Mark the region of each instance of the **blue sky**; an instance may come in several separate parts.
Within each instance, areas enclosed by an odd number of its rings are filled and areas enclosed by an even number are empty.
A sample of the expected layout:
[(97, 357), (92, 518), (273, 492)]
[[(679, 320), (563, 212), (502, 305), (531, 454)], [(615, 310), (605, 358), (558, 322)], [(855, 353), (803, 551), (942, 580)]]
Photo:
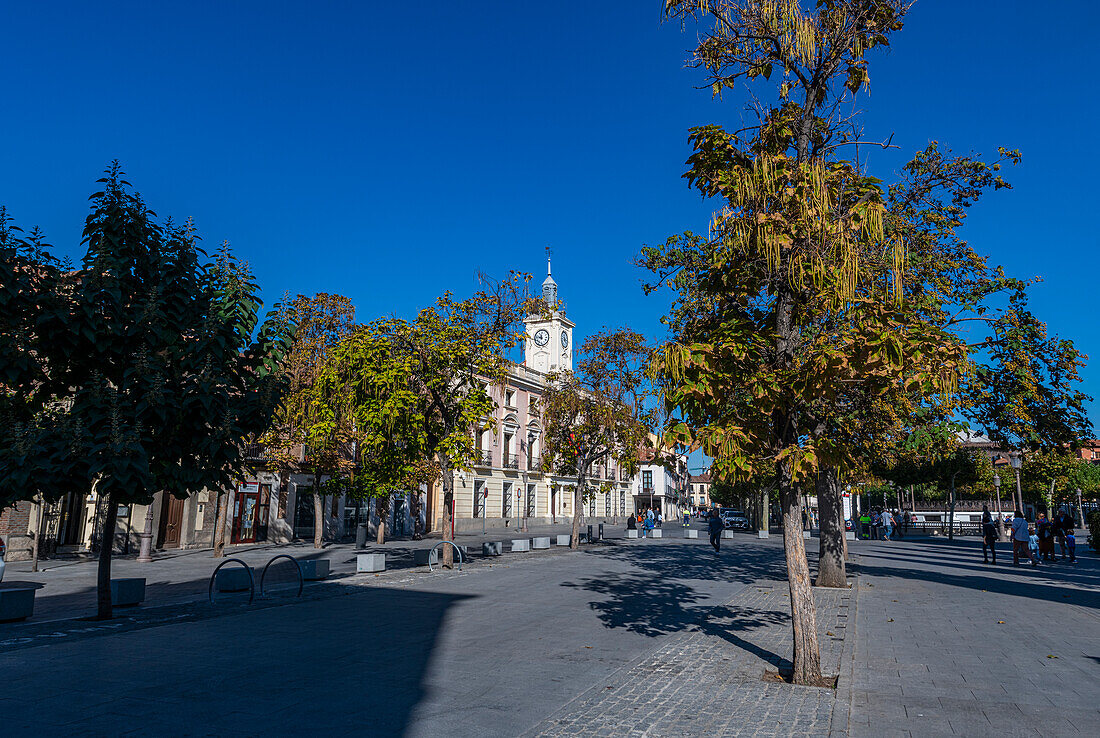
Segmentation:
[[(164, 216), (193, 217), (210, 249), (226, 238), (255, 271), (270, 302), (284, 293), (338, 292), (353, 297), (362, 321), (386, 314), (409, 315), (444, 291), (470, 292), (477, 269), (501, 276), (509, 269), (529, 270), (541, 282), (545, 245), (553, 245), (555, 277), (580, 334), (624, 323), (656, 336), (667, 299), (643, 296), (632, 260), (641, 246), (686, 229), (704, 229), (711, 209), (682, 182), (688, 127), (709, 122), (737, 125), (745, 102), (738, 94), (716, 102), (683, 63), (695, 32), (660, 22), (660, 0), (607, 0), (592, 4), (291, 2), (11, 3), (4, 8), (0, 68), (5, 69), (0, 134), (0, 201), (21, 226), (41, 225), (59, 254), (80, 258), (79, 235), (95, 180), (116, 156), (149, 203)], [(872, 57), (872, 95), (862, 99), (868, 138), (894, 137), (901, 150), (872, 154), (871, 172), (887, 180), (911, 153), (935, 139), (961, 151), (992, 152), (998, 144), (1023, 149), (1024, 163), (1009, 174), (1016, 189), (992, 195), (975, 209), (965, 232), (974, 245), (1019, 276), (1043, 276), (1032, 305), (1054, 330), (1100, 361), (1091, 260), (1096, 247), (1097, 104), (1092, 41), (1100, 30), (1100, 13), (1091, 2), (1069, 1), (1042, 7), (1023, 1), (921, 0), (889, 52)], [(1085, 390), (1096, 394), (1100, 370), (1089, 366)]]

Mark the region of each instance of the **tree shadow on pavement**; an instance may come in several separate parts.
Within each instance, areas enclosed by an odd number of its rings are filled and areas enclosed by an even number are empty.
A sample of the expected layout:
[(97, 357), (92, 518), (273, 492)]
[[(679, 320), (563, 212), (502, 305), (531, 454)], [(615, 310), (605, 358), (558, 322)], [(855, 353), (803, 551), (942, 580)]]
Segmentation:
[(578, 588), (603, 596), (607, 599), (591, 601), (589, 605), (607, 628), (624, 628), (632, 632), (651, 637), (679, 632), (702, 623), (710, 607), (697, 605), (705, 596), (682, 584), (667, 580), (656, 579), (646, 574), (620, 574), (582, 580), (578, 583), (562, 583), (564, 587)]
[[(779, 669), (790, 668), (791, 664), (789, 660), (782, 657), (752, 640), (755, 631), (779, 625), (786, 626), (790, 621), (789, 613), (772, 610), (754, 610), (734, 605), (715, 607), (701, 625), (700, 630), (707, 635), (720, 638), (737, 647), (773, 665)], [(741, 637), (737, 633), (744, 633), (746, 637)]]
[[(587, 555), (611, 559), (631, 565), (660, 578), (671, 578), (679, 580), (722, 581), (749, 583), (765, 580), (786, 581), (786, 569), (783, 548), (775, 545), (758, 545), (753, 538), (751, 545), (729, 545), (731, 541), (724, 541), (725, 546), (717, 556), (707, 544), (670, 543), (650, 545), (636, 544), (586, 552)], [(817, 553), (816, 549), (806, 551), (812, 568), (816, 568)]]

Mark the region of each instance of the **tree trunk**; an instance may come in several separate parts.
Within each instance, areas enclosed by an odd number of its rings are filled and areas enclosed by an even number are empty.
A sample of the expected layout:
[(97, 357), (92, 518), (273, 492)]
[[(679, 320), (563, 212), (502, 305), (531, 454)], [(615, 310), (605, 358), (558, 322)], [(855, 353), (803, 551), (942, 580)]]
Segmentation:
[(111, 569), (115, 530), (118, 510), (118, 504), (112, 493), (108, 498), (106, 513), (101, 536), (101, 542), (98, 562), (97, 585), (97, 620), (103, 620), (112, 619), (113, 613), (111, 594)]
[[(453, 530), (452, 525), (454, 504), (453, 481), (454, 483), (453, 471), (448, 462), (441, 462), (442, 475), (444, 492), (444, 514), (442, 536), (443, 541), (453, 541)], [(442, 548), (442, 565), (446, 568), (453, 568), (453, 546), (445, 544)]]
[(412, 494), (410, 502), (410, 509), (414, 523), (413, 540), (421, 540), (423, 533), (421, 521), (421, 513), (422, 503), (420, 490), (416, 490)]
[(323, 541), (325, 518), (324, 501), (320, 493), (320, 472), (315, 472), (313, 479), (313, 503), (315, 520), (314, 523), (314, 534), (313, 547), (316, 549), (321, 549), (323, 545)]
[(792, 614), (793, 636), (793, 683), (803, 685), (817, 684), (821, 677), (821, 663), (816, 621), (816, 611), (802, 532), (801, 513), (798, 490), (792, 483), (786, 470), (781, 472), (780, 497), (783, 520), (784, 548), (788, 577)]
[(376, 499), (376, 512), (379, 518), (376, 534), (376, 543), (380, 545), (385, 544), (385, 537), (386, 521), (389, 515), (390, 501), (390, 496), (385, 495)]
[(43, 510), (45, 504), (43, 496), (39, 495), (36, 504), (37, 509), (36, 524), (32, 541), (32, 572), (38, 572), (38, 568), (40, 547), (40, 541), (42, 533)]
[(574, 550), (578, 549), (580, 528), (581, 526), (581, 516), (583, 508), (583, 493), (585, 482), (585, 476), (583, 473), (577, 476), (577, 482), (574, 491), (574, 505), (572, 525), (572, 531), (570, 543), (570, 548)]
[(954, 534), (954, 523), (955, 499), (955, 475), (953, 474), (951, 478), (949, 497), (948, 529), (948, 536), (949, 540), (953, 540)]
[(228, 491), (219, 491), (217, 498), (217, 504), (215, 526), (213, 538), (213, 558), (220, 558), (224, 556), (225, 538), (225, 531), (227, 524), (228, 503), (229, 495)]
[(843, 507), (840, 491), (840, 486), (835, 469), (825, 467), (818, 473), (816, 485), (819, 513), (819, 570), (815, 585), (821, 587), (846, 588), (846, 552), (844, 532)]

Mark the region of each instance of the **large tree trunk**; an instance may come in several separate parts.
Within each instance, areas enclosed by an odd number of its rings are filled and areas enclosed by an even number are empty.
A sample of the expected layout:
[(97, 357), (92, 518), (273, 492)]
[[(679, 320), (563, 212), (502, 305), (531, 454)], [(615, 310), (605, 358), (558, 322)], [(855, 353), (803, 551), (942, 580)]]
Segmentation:
[(227, 526), (228, 503), (229, 495), (229, 491), (219, 491), (217, 496), (215, 526), (213, 536), (213, 558), (220, 558), (224, 556), (225, 538), (225, 530)]
[(839, 482), (835, 469), (827, 467), (819, 471), (816, 482), (816, 490), (820, 515), (819, 524), (819, 570), (815, 586), (824, 587), (843, 588), (847, 586), (845, 557), (846, 553), (844, 532), (843, 507)]
[(107, 620), (112, 618), (113, 614), (111, 595), (111, 569), (114, 539), (118, 508), (118, 504), (112, 493), (108, 498), (105, 518), (102, 531), (98, 563), (97, 584), (97, 620)]
[(802, 685), (815, 684), (821, 679), (821, 664), (816, 621), (816, 611), (802, 532), (801, 509), (798, 490), (792, 483), (785, 469), (781, 472), (780, 491), (780, 503), (782, 508), (784, 544), (792, 613), (793, 637), (793, 683)]
[(576, 485), (574, 489), (574, 506), (571, 533), (570, 548), (574, 550), (578, 549), (581, 523), (581, 517), (583, 509), (583, 493), (585, 482), (585, 476), (583, 473), (578, 475)]
[(410, 502), (410, 509), (414, 523), (413, 540), (422, 540), (423, 531), (421, 521), (422, 502), (420, 490), (415, 490), (412, 495)]
[(954, 514), (956, 501), (955, 500), (955, 475), (953, 474), (951, 478), (949, 497), (948, 529), (948, 539), (953, 541), (954, 533)]
[[(443, 541), (453, 541), (453, 529), (452, 524), (454, 507), (453, 480), (453, 471), (449, 464), (445, 462), (441, 464), (444, 494), (444, 513), (442, 537)], [(447, 568), (453, 568), (453, 547), (449, 545), (442, 545), (442, 565)]]
[(38, 567), (40, 551), (40, 541), (42, 533), (43, 512), (45, 503), (43, 497), (39, 494), (36, 504), (37, 511), (36, 522), (32, 543), (32, 572), (38, 572)]

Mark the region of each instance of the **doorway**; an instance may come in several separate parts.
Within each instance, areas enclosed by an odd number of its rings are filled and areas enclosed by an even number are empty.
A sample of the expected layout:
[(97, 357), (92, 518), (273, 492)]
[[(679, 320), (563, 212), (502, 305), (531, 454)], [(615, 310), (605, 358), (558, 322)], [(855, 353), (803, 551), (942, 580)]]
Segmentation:
[(267, 540), (267, 522), (271, 488), (270, 484), (249, 483), (239, 486), (234, 505), (234, 515), (231, 542), (235, 544), (240, 543), (252, 543)]
[(163, 492), (158, 538), (160, 542), (159, 548), (180, 548), (183, 515), (184, 501), (167, 492)]

